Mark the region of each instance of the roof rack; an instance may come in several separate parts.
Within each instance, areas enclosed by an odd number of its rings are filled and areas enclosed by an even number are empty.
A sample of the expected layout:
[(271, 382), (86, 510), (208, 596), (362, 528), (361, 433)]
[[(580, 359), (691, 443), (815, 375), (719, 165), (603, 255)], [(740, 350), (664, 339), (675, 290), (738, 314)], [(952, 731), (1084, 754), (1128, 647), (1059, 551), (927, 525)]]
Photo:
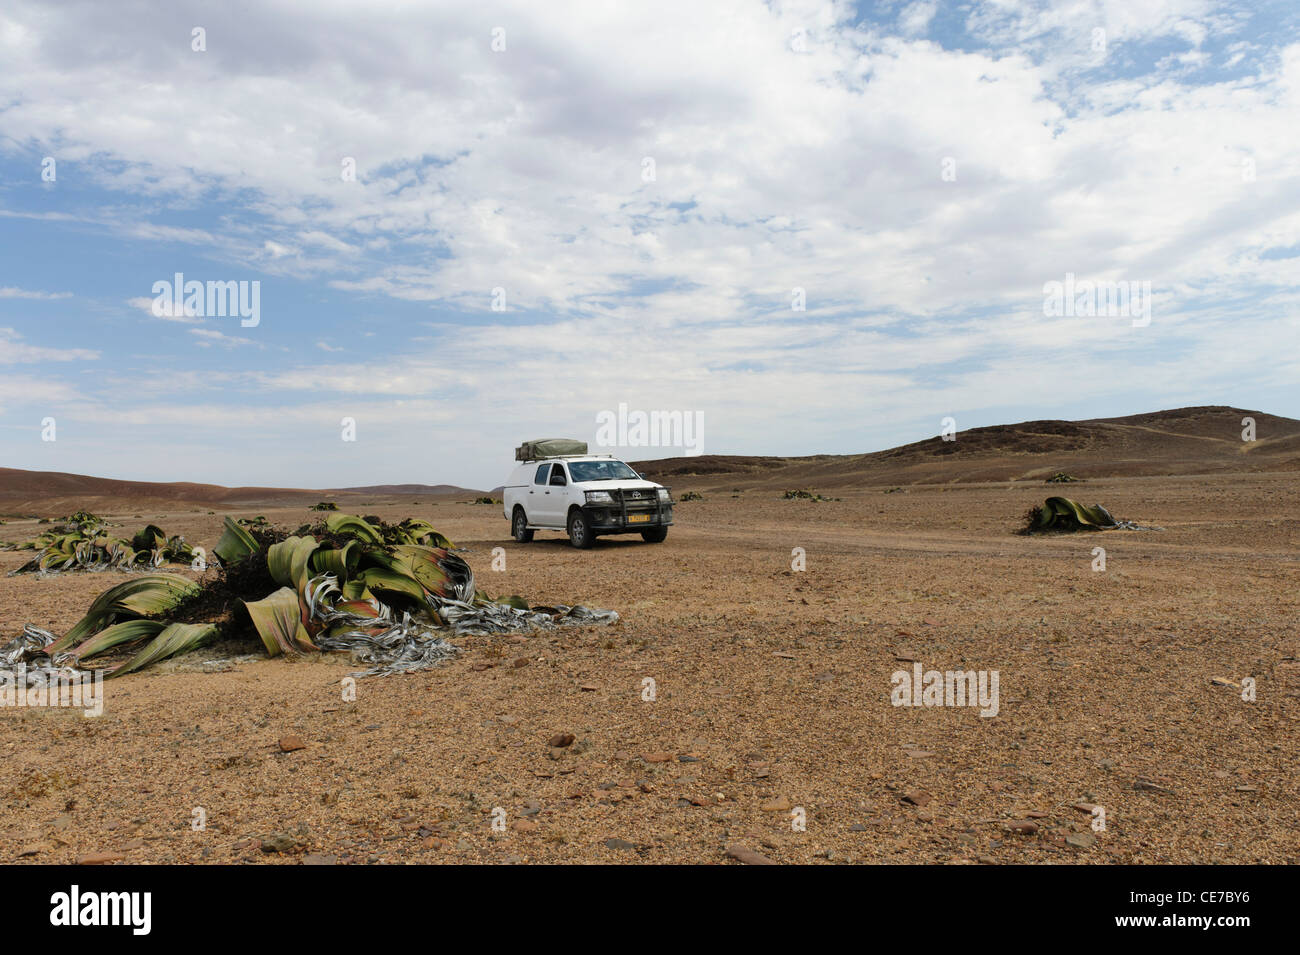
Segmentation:
[(561, 454), (539, 455), (525, 459), (520, 463), (532, 463), (549, 460), (573, 458), (604, 458), (613, 459), (614, 455), (610, 454), (573, 453), (569, 454)]

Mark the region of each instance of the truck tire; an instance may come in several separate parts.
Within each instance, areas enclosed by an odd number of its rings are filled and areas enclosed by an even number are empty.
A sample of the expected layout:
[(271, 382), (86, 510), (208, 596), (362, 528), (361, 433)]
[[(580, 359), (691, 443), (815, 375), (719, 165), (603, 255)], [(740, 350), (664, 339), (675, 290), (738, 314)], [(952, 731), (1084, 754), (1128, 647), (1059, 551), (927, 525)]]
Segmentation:
[(648, 543), (658, 543), (662, 542), (666, 539), (668, 532), (668, 526), (663, 526), (641, 532), (642, 539)]
[(517, 505), (514, 509), (512, 520), (512, 530), (514, 539), (518, 542), (523, 543), (527, 543), (532, 541), (534, 537), (534, 530), (528, 529), (526, 515), (522, 507)]
[(571, 544), (576, 548), (583, 549), (588, 549), (593, 546), (595, 538), (587, 518), (582, 510), (575, 507), (570, 512), (568, 522), (568, 531)]

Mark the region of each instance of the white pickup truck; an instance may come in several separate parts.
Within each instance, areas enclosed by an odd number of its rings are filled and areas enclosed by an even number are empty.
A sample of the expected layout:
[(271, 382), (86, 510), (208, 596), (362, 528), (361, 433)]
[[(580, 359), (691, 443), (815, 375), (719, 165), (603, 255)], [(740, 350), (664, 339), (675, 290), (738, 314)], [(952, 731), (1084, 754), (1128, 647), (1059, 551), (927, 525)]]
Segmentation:
[(536, 530), (566, 531), (574, 548), (591, 548), (597, 536), (638, 532), (647, 543), (664, 542), (673, 519), (670, 489), (644, 479), (628, 465), (608, 455), (569, 454), (532, 456), (526, 444), (516, 457), (526, 459), (516, 467), (503, 489), (503, 514), (511, 523), (514, 540), (524, 543), (531, 541)]

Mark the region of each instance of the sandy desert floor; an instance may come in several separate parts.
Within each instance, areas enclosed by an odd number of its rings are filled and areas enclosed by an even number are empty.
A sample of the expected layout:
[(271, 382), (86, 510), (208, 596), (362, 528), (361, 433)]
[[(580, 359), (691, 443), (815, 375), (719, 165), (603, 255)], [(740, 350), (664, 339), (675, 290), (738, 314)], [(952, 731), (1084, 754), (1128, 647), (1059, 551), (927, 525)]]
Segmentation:
[[(523, 546), (510, 541), (498, 506), (375, 502), (365, 513), (425, 517), (464, 548), (482, 588), (539, 602), (615, 608), (623, 617), (615, 626), (461, 641), (465, 653), (438, 670), (358, 682), (355, 702), (343, 700), (342, 679), (357, 668), (344, 658), (265, 659), (258, 644), (221, 644), (108, 684), (105, 715), (88, 719), (73, 710), (0, 709), (0, 844), (8, 862), (70, 862), (92, 853), (118, 853), (128, 862), (296, 863), (583, 862), (723, 863), (734, 845), (781, 863), (1294, 863), (1300, 859), (1297, 717), (1300, 702), (1300, 522), (1293, 514), (1300, 475), (1101, 479), (1060, 489), (1032, 483), (830, 491), (840, 502), (781, 501), (775, 491), (717, 492), (677, 507), (677, 525), (661, 546), (619, 537), (578, 552), (555, 533)], [(117, 575), (70, 574), (56, 578), (0, 577), (0, 630), (7, 640), (29, 622), (61, 633)], [(975, 708), (891, 706), (891, 673), (923, 668), (999, 671), (999, 713), (986, 719)], [(1163, 530), (1029, 538), (1012, 534), (1025, 509), (1058, 492)], [(114, 515), (129, 532), (148, 520), (211, 549), (222, 515), (189, 511)], [(310, 518), (306, 508), (252, 511), (293, 529)], [(1106, 828), (1096, 833), (1079, 802), (1104, 807)], [(0, 540), (30, 537), (33, 524), (8, 522)], [(1257, 684), (1253, 703), (1229, 684), (1249, 677)], [(22, 553), (0, 553), (0, 573), (20, 565)], [(506, 571), (491, 571), (493, 547), (506, 551)], [(1092, 570), (1095, 546), (1106, 548), (1106, 571)], [(792, 549), (806, 552), (806, 571), (792, 571)], [(553, 751), (551, 737), (567, 732), (575, 743)], [(281, 753), (285, 736), (299, 736), (305, 747)]]

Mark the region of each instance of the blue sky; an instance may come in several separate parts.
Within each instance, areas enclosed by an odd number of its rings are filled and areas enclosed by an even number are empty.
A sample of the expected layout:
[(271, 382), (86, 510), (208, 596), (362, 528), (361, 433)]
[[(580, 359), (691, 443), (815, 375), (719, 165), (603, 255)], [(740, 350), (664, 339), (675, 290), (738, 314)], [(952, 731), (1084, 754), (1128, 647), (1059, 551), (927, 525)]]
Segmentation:
[[(960, 429), (1031, 418), (1111, 416), (1192, 404), (1232, 404), (1300, 418), (1300, 137), (1300, 18), (1294, 4), (1201, 0), (943, 3), (418, 4), (412, 3), (105, 4), (15, 2), (0, 16), (0, 465), (126, 478), (323, 487), (398, 482), (500, 484), (519, 440), (552, 435), (595, 439), (597, 414), (620, 407), (702, 414), (704, 453), (799, 454), (872, 451), (935, 434), (949, 415)], [(153, 314), (153, 286), (180, 271), (188, 280), (260, 283), (260, 319)], [(1069, 274), (1094, 282), (1151, 284), (1151, 318), (1044, 315), (1044, 286)], [(630, 459), (680, 454), (680, 449), (620, 449)], [(355, 421), (356, 441), (342, 441), (344, 417)]]

